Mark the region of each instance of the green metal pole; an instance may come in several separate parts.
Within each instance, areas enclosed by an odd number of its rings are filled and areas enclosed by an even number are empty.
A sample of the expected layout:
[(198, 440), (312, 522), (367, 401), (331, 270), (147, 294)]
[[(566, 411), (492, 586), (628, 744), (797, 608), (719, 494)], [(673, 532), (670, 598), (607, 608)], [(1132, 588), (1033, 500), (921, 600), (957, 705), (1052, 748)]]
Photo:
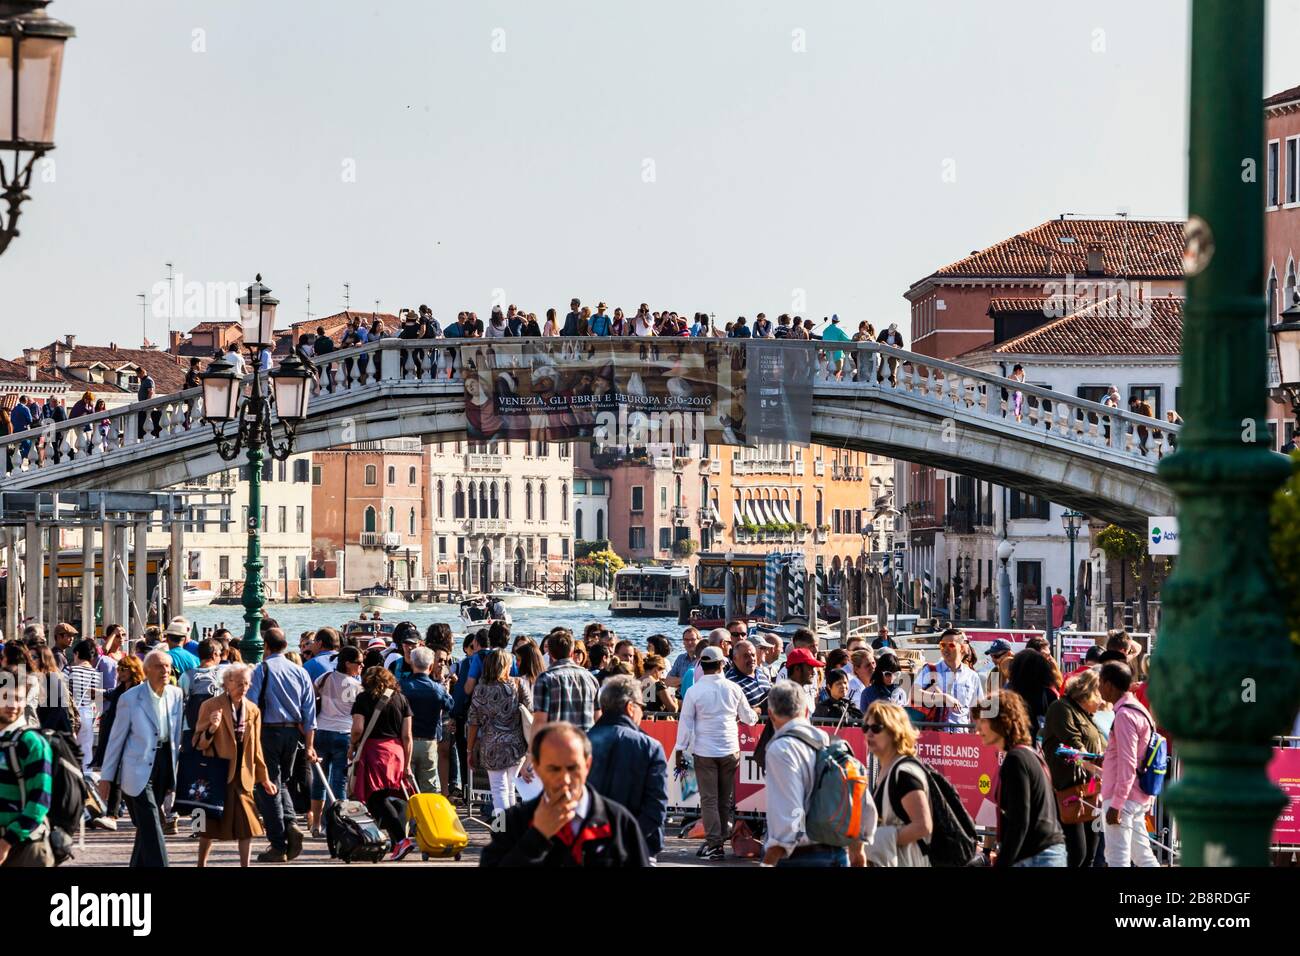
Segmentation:
[(1287, 731), (1300, 695), (1300, 660), (1290, 640), (1269, 543), (1269, 500), (1290, 470), (1286, 459), (1267, 450), (1264, 273), (1263, 0), (1196, 0), (1192, 11), (1188, 255), (1182, 367), (1184, 429), (1176, 453), (1162, 460), (1159, 472), (1178, 495), (1181, 548), (1176, 570), (1164, 589), (1164, 624), (1152, 663), (1151, 698), (1158, 718), (1172, 733), (1183, 776), (1168, 792), (1167, 801), (1181, 828), (1183, 866), (1267, 866), (1271, 831), (1285, 798), (1267, 777), (1271, 737)]
[(1077, 529), (1069, 528), (1067, 534), (1069, 541), (1069, 560), (1070, 564), (1069, 575), (1069, 595), (1066, 620), (1072, 621), (1074, 615), (1075, 593), (1075, 544), (1079, 533)]
[(265, 412), (260, 385), (261, 372), (255, 372), (253, 390), (249, 400), (248, 415), (257, 421), (247, 423), (249, 434), (247, 457), (249, 468), (249, 510), (245, 569), (246, 573), (242, 598), (246, 626), (244, 638), (239, 644), (244, 663), (257, 664), (263, 659), (264, 643), (260, 633), (264, 603), (262, 570), (263, 566), (260, 551), (261, 509), (261, 487), (264, 456), (261, 434), (261, 419)]

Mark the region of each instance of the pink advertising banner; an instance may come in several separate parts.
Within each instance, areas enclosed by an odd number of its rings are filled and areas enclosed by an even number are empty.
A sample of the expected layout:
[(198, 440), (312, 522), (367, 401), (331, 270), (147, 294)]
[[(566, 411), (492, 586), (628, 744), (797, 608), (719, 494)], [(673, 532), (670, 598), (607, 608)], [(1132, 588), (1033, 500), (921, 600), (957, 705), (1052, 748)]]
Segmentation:
[(1268, 767), (1269, 778), (1287, 795), (1289, 802), (1279, 816), (1273, 834), (1274, 843), (1291, 845), (1300, 844), (1300, 749), (1292, 748), (1275, 748), (1273, 758)]

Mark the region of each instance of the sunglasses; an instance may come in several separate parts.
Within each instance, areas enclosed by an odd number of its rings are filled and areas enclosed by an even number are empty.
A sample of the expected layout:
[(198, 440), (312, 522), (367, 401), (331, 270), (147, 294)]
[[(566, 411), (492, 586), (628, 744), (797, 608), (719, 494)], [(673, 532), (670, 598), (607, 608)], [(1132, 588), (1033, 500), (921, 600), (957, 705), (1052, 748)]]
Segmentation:
[(869, 723), (864, 725), (866, 732), (873, 734), (880, 734), (884, 732), (886, 728), (882, 723)]

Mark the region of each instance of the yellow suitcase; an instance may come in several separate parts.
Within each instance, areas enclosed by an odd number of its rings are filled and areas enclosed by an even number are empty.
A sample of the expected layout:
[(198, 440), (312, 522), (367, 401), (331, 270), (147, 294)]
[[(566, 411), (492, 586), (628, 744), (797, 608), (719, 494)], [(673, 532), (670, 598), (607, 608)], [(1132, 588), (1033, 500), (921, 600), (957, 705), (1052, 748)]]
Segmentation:
[(452, 804), (442, 794), (416, 793), (409, 798), (407, 805), (408, 819), (415, 824), (415, 838), (424, 859), (452, 857), (458, 861), (470, 840)]

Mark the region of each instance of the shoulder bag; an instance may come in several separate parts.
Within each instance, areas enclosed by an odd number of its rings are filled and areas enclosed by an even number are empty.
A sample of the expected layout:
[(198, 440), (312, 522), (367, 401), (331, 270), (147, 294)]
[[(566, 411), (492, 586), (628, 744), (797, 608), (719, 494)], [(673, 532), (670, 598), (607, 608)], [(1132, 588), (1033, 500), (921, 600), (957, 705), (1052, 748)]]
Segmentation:
[(393, 696), (393, 689), (387, 689), (376, 704), (363, 734), (359, 741), (352, 760), (348, 765), (345, 789), (345, 794), (352, 792), (356, 768), (360, 762), (365, 745), (373, 730), (380, 715)]

